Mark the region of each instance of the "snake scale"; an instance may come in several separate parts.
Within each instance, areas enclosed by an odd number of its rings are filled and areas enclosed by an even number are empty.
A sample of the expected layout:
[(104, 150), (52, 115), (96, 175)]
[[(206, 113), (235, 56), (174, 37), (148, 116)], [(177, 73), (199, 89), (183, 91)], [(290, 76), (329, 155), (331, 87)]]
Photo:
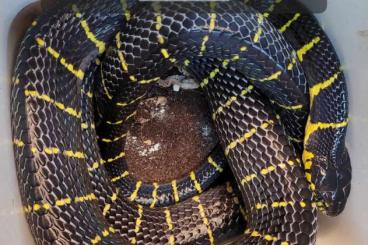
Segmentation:
[[(317, 228), (317, 208), (329, 215), (337, 215), (343, 210), (350, 190), (351, 168), (348, 154), (344, 143), (348, 117), (347, 90), (343, 73), (332, 45), (314, 17), (293, 1), (266, 0), (260, 1), (205, 3), (184, 3), (166, 2), (162, 4), (111, 0), (64, 2), (40, 16), (26, 33), (17, 58), (11, 92), (11, 114), (15, 159), (20, 192), (27, 220), (36, 244), (212, 244), (223, 241), (227, 244), (315, 244)], [(174, 67), (181, 69), (198, 81), (208, 102), (222, 149), (241, 193), (241, 200), (236, 195), (232, 183), (219, 183), (199, 194), (170, 206), (149, 208), (121, 196), (122, 188), (112, 183), (109, 163), (101, 153), (95, 126), (97, 105), (102, 110), (103, 120), (122, 119), (123, 114), (115, 111), (113, 103), (122, 98), (128, 104), (142, 90), (150, 90), (157, 78), (163, 77)], [(103, 87), (99, 75), (101, 67), (103, 76), (110, 77)], [(106, 88), (115, 98), (110, 101), (105, 97)], [(293, 13), (281, 9), (298, 6)], [(243, 219), (242, 214), (246, 220), (246, 230), (241, 230)]]

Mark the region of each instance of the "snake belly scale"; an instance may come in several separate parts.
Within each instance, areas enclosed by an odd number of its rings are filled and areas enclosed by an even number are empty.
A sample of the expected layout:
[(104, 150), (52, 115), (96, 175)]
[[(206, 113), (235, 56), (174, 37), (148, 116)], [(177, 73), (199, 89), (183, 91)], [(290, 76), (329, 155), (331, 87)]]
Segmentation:
[[(345, 81), (335, 51), (316, 21), (309, 13), (273, 14), (274, 9), (296, 4), (292, 1), (284, 4), (280, 1), (250, 1), (246, 4), (236, 1), (213, 4), (168, 2), (164, 4), (139, 3), (134, 1), (96, 0), (64, 3), (40, 16), (24, 37), (17, 59), (11, 91), (11, 115), (17, 176), (24, 209), (34, 239), (37, 244), (214, 244), (219, 241), (235, 244), (312, 244), (316, 241), (317, 209), (323, 210), (326, 214), (335, 215), (341, 212), (349, 195), (351, 172), (349, 158), (344, 144), (347, 122), (347, 97)], [(103, 98), (101, 110), (112, 109), (117, 101), (105, 99), (107, 95), (117, 99), (127, 88), (138, 87), (148, 90), (157, 77), (163, 77), (173, 66), (182, 69), (199, 82), (209, 104), (220, 143), (241, 194), (241, 201), (236, 195), (230, 183), (216, 185), (191, 198), (166, 207), (147, 207), (124, 196), (107, 170), (99, 148), (95, 124), (100, 119), (96, 116), (95, 101)], [(117, 72), (106, 82), (96, 78), (101, 71), (99, 64), (110, 60), (121, 61), (108, 64)], [(243, 202), (246, 227), (242, 234), (228, 240), (229, 235), (238, 234), (243, 220), (239, 201)], [(119, 137), (113, 134), (110, 139)]]

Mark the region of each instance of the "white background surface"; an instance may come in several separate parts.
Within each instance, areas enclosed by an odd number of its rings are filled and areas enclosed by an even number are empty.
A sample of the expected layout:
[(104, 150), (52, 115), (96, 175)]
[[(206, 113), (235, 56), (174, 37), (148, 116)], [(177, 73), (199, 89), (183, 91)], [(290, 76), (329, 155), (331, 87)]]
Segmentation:
[[(336, 218), (321, 217), (319, 222), (320, 228), (316, 245), (368, 245), (368, 118), (368, 0), (329, 0), (327, 11), (317, 16), (332, 40), (339, 54), (342, 63), (345, 68), (349, 87), (350, 99), (351, 122), (349, 127), (347, 143), (350, 153), (353, 170), (352, 192), (345, 212), (340, 216)], [(19, 10), (31, 1), (27, 0), (0, 0), (0, 127), (0, 244), (28, 245), (33, 243), (24, 218), (20, 211), (21, 205), (17, 186), (11, 141), (9, 103), (9, 76), (7, 66), (7, 35), (11, 21)]]

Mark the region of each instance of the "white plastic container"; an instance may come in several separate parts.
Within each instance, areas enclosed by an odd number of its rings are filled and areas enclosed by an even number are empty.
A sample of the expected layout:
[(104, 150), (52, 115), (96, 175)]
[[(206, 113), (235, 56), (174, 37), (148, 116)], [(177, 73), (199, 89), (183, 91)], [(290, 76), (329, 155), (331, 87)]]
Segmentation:
[[(368, 245), (368, 0), (330, 0), (326, 11), (317, 16), (336, 47), (345, 70), (349, 88), (351, 120), (348, 132), (347, 145), (349, 149), (353, 171), (352, 191), (345, 211), (341, 216), (334, 218), (326, 218), (321, 215), (319, 220), (320, 228), (316, 245)], [(28, 229), (24, 216), (21, 210), (21, 204), (17, 184), (11, 139), (10, 124), (9, 99), (10, 76), (8, 66), (7, 48), (8, 50), (7, 36), (11, 22), (17, 13), (31, 1), (27, 0), (0, 0), (0, 123), (0, 244), (26, 245), (33, 244), (33, 240)]]

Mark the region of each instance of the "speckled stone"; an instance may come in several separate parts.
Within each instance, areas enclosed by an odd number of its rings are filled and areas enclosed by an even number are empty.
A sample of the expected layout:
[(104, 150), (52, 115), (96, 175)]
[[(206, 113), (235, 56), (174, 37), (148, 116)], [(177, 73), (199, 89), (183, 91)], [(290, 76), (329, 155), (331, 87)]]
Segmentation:
[(132, 124), (128, 132), (125, 149), (128, 168), (131, 176), (144, 182), (150, 183), (154, 182), (163, 183), (186, 176), (193, 170), (199, 167), (202, 162), (208, 155), (217, 143), (217, 139), (216, 135), (209, 112), (207, 103), (199, 91), (188, 91), (172, 92), (167, 96), (158, 96), (147, 99), (139, 104), (135, 118), (135, 123)]

